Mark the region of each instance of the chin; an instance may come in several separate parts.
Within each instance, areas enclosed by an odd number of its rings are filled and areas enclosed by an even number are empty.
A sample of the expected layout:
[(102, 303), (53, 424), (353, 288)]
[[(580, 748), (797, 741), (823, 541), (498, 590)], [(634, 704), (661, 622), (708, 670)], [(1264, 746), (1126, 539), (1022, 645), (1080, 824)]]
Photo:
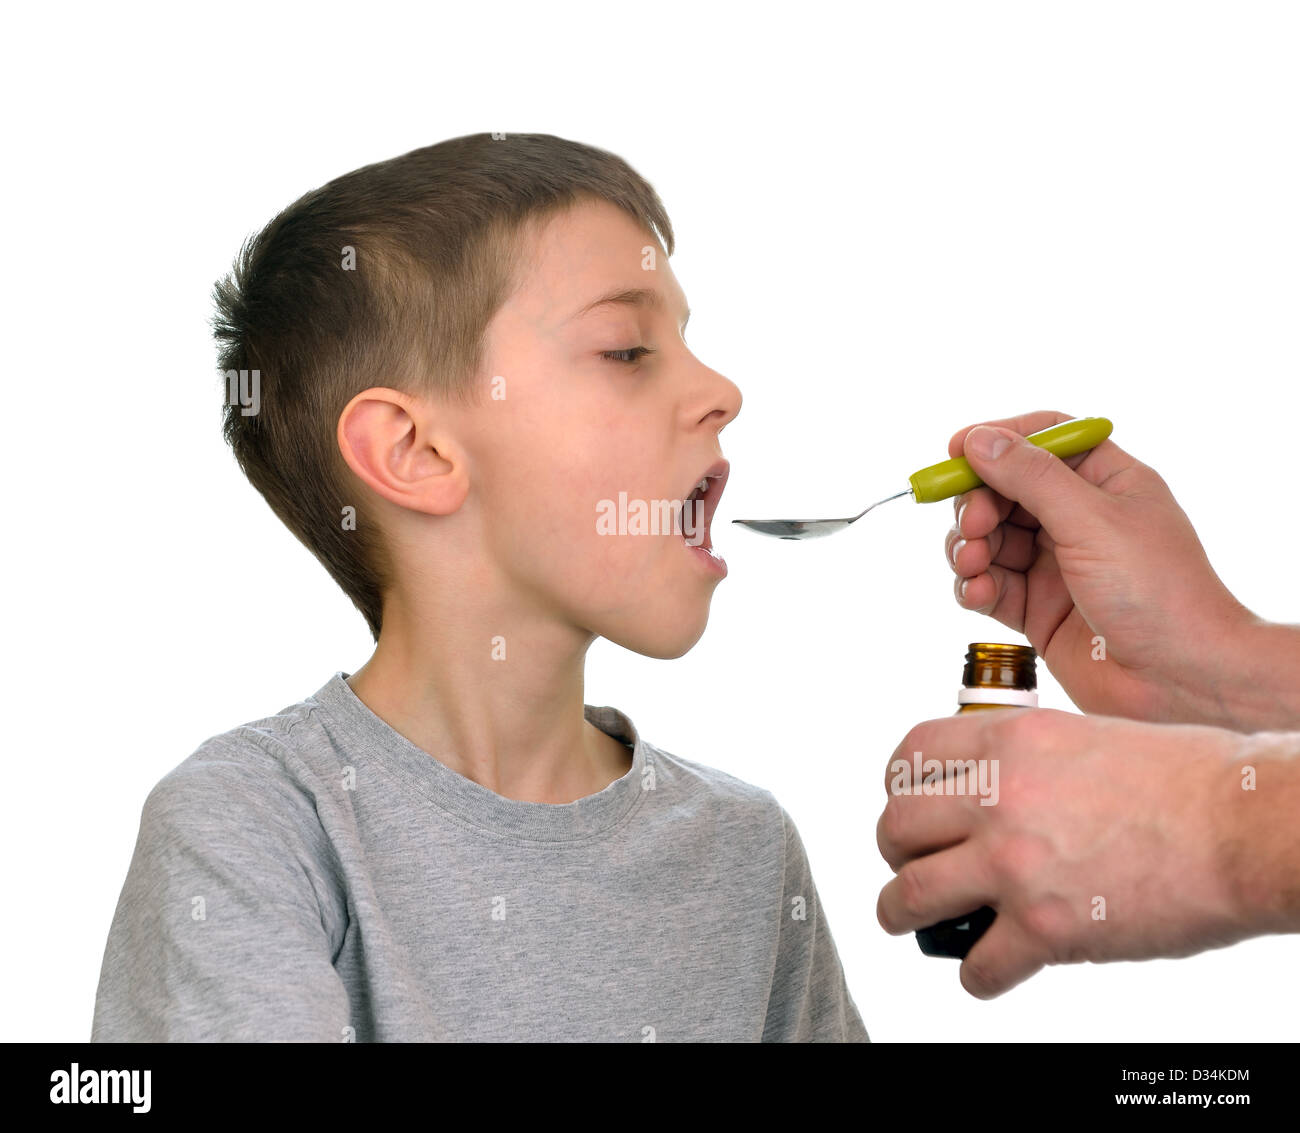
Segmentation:
[(676, 659), (687, 653), (700, 640), (707, 625), (707, 616), (696, 625), (668, 624), (662, 622), (652, 627), (620, 627), (601, 634), (606, 639), (641, 655), (657, 659)]

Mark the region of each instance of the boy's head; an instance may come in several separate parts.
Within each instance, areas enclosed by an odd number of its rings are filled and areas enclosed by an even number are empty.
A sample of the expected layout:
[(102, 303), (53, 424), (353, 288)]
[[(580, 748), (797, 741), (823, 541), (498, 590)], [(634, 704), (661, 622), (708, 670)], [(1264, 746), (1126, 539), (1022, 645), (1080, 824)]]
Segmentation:
[(291, 205), (243, 248), (232, 273), (215, 288), (221, 370), (259, 372), (255, 414), (228, 397), (224, 431), (245, 474), (360, 608), (377, 640), (387, 617), (417, 636), (426, 619), (489, 613), (506, 636), (512, 629), (569, 626), (577, 637), (601, 635), (650, 656), (677, 657), (698, 640), (720, 571), (700, 546), (699, 522), (715, 508), (721, 481), (712, 481), (703, 508), (681, 504), (721, 457), (717, 433), (741, 408), (738, 388), (695, 358), (682, 338), (687, 302), (667, 263), (674, 246), (671, 225), (655, 190), (612, 153), (547, 135), (461, 137), (346, 174)]

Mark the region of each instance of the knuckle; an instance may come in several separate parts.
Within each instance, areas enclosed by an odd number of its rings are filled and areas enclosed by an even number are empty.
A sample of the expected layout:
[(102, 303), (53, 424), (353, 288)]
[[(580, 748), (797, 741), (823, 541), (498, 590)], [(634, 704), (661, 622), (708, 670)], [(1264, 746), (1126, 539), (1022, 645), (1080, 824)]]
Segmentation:
[(927, 722), (922, 722), (912, 726), (905, 735), (899, 747), (899, 757), (905, 759), (910, 758), (912, 752), (925, 750), (930, 732)]
[(1164, 500), (1173, 499), (1173, 493), (1167, 481), (1155, 469), (1148, 466), (1142, 466), (1141, 475), (1137, 478), (1138, 482), (1148, 495)]
[(1037, 843), (1032, 839), (1022, 836), (1013, 836), (1001, 839), (992, 849), (989, 856), (989, 870), (996, 883), (998, 890), (1017, 894), (1022, 893), (1028, 882), (1039, 872), (1044, 855)]
[(1047, 739), (1056, 726), (1050, 714), (1040, 709), (1022, 708), (999, 714), (996, 724), (996, 742), (998, 747), (1038, 749)]
[(1024, 463), (1020, 471), (1020, 479), (1030, 481), (1039, 481), (1050, 475), (1053, 470), (1053, 465), (1060, 459), (1039, 445), (1025, 445)]
[(1153, 498), (1164, 499), (1172, 494), (1167, 482), (1151, 467), (1138, 463), (1113, 471), (1103, 482), (1104, 487), (1107, 495), (1144, 499)]
[(1007, 589), (1010, 573), (1003, 567), (991, 563), (985, 572), (993, 584), (993, 594), (989, 601), (982, 606), (980, 610), (991, 611), (996, 609), (1002, 601)]
[(1151, 482), (1162, 487), (1167, 488), (1168, 484), (1164, 477), (1153, 467), (1142, 462), (1135, 462), (1135, 470)]
[(898, 801), (898, 797), (891, 794), (877, 824), (877, 845), (882, 853), (892, 852), (900, 843), (904, 835), (904, 820), (903, 809)]
[(1065, 956), (1065, 945), (1072, 933), (1074, 920), (1065, 901), (1060, 899), (1055, 900), (1036, 902), (1022, 911), (1020, 919), (1024, 928), (1028, 934), (1048, 947), (1053, 955)]
[(925, 910), (925, 901), (929, 892), (929, 887), (921, 875), (921, 869), (914, 863), (903, 867), (897, 875), (899, 886), (899, 908), (908, 919), (921, 916)]

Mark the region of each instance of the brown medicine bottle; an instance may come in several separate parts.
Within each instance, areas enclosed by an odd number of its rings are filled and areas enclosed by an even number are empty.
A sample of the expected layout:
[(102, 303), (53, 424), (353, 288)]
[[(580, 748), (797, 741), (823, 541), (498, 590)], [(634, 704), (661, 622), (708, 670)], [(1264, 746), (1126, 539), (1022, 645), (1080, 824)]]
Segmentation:
[[(962, 685), (958, 695), (958, 714), (995, 709), (1037, 706), (1036, 675), (1036, 653), (1030, 646), (990, 643), (971, 643), (966, 655)], [(997, 916), (994, 909), (984, 906), (968, 915), (943, 921), (916, 932), (917, 944), (926, 955), (963, 959)]]

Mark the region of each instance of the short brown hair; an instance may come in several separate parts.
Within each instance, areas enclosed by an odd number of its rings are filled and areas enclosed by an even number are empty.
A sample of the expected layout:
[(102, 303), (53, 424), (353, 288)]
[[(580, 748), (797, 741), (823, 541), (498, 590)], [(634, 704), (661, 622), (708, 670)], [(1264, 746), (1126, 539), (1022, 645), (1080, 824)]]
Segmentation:
[[(473, 404), (483, 393), (480, 373), (485, 329), (517, 282), (519, 236), (526, 223), (541, 221), (586, 197), (617, 205), (658, 236), (670, 256), (675, 248), (671, 223), (655, 190), (618, 155), (547, 134), (475, 134), (449, 140), (352, 171), (301, 197), (245, 242), (230, 273), (215, 285), (213, 324), (221, 372), (258, 371), (260, 389), (256, 413), (245, 414), (238, 398), (227, 397), (222, 432), (243, 472), (293, 534), (312, 551), (361, 612), (378, 642), (392, 564), (336, 442), (339, 415), (355, 394), (376, 385)], [(343, 508), (355, 507), (356, 530), (343, 529)], [(355, 270), (344, 270), (350, 247)]]

